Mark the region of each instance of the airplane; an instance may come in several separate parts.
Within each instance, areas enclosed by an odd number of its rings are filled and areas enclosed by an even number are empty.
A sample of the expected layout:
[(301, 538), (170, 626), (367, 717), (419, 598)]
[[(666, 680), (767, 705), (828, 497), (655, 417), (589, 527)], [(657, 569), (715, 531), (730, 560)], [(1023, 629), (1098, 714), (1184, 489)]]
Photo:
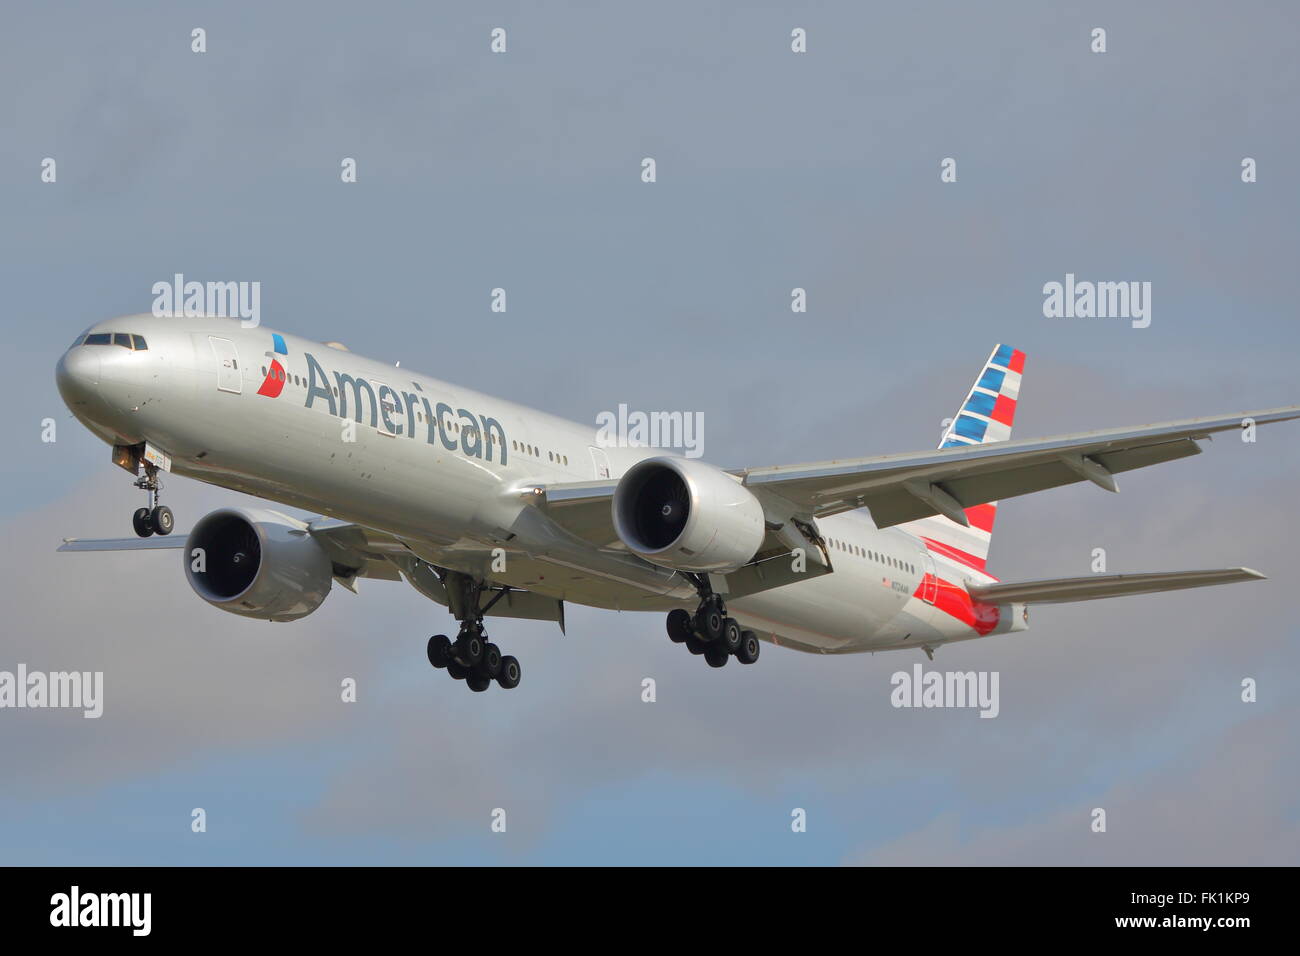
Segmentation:
[[(1236, 568), (1001, 582), (986, 567), (998, 501), (1085, 480), (1114, 493), (1117, 474), (1197, 454), (1211, 435), (1300, 417), (1300, 406), (1026, 440), (1010, 440), (1026, 355), (1002, 343), (993, 348), (935, 450), (727, 470), (666, 449), (610, 446), (594, 428), (355, 354), (338, 342), (321, 343), (234, 319), (142, 314), (100, 322), (80, 334), (56, 365), (57, 388), (73, 415), (112, 448), (112, 458), (149, 498), (132, 518), (136, 538), (64, 540), (60, 552), (180, 548), (187, 581), (200, 598), (226, 612), (274, 623), (298, 620), (318, 609), (335, 583), (355, 592), (359, 578), (402, 581), (449, 610), (460, 626), (456, 639), (437, 633), (427, 641), (427, 660), (476, 692), (519, 686), (520, 662), (487, 639), (485, 618), (508, 617), (563, 623), (566, 602), (617, 610), (666, 612), (668, 637), (714, 667), (757, 662), (763, 642), (812, 653), (837, 654), (920, 648), (930, 657), (943, 644), (1028, 629), (1028, 605), (1082, 601), (1262, 579), (1256, 570)], [(267, 508), (224, 507), (201, 517), (187, 535), (173, 535), (175, 517), (160, 499), (163, 473), (182, 475), (315, 515), (307, 520)]]

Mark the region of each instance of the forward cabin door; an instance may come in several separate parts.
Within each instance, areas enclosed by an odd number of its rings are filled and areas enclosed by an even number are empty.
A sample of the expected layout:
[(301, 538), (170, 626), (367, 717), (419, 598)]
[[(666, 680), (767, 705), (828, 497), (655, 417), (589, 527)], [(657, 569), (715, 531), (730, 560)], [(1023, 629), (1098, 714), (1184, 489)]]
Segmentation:
[(600, 479), (609, 478), (611, 473), (607, 456), (603, 449), (593, 446), (589, 446), (590, 452), (593, 462), (595, 478)]
[(237, 394), (242, 393), (242, 374), (240, 370), (236, 347), (231, 340), (215, 336), (208, 336), (217, 364), (217, 389), (221, 391)]

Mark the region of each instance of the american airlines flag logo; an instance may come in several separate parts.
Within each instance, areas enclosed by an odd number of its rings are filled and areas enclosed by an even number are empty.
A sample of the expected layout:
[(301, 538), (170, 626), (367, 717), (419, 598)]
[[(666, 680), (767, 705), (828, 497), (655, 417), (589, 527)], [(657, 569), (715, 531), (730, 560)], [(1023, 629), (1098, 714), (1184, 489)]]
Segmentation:
[(287, 356), (287, 348), (283, 338), (279, 333), (273, 333), (273, 351), (269, 351), (264, 354), (271, 360), (268, 368), (266, 378), (256, 394), (274, 398), (280, 395), (284, 387), (287, 376), (283, 367), (276, 358), (277, 354)]

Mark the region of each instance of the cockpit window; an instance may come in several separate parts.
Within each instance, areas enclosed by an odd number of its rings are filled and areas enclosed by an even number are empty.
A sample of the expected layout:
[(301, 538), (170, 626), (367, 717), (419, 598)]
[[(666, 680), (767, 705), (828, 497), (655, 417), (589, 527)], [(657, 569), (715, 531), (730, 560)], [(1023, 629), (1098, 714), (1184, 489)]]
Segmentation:
[(88, 334), (80, 344), (89, 345), (115, 345), (123, 347), (129, 350), (147, 350), (147, 345), (143, 336), (127, 333), (116, 332), (118, 333), (98, 333)]

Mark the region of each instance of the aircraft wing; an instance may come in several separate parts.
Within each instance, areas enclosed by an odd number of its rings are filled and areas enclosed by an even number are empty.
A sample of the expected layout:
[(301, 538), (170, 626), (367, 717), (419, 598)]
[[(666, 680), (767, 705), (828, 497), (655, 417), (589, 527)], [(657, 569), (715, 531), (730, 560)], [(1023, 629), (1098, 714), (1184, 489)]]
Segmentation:
[[(407, 581), (415, 590), (443, 606), (450, 607), (453, 601), (434, 566), (417, 556), (397, 537), (360, 525), (319, 516), (308, 523), (307, 530), (329, 555), (334, 564), (334, 577), (343, 586), (355, 591), (356, 578)], [(489, 587), (482, 598), (490, 616), (519, 618), (557, 622), (563, 632), (565, 626), (563, 602), (525, 589)], [(58, 552), (138, 551), (184, 548), (189, 533), (175, 533), (166, 536), (96, 539), (65, 538)]]
[(980, 585), (967, 584), (967, 588), (973, 599), (988, 604), (1024, 603), (1031, 604), (1066, 603), (1266, 579), (1265, 575), (1248, 568), (1228, 568), (1224, 569), (1108, 575)]
[[(394, 538), (361, 526), (318, 517), (308, 525), (309, 533), (320, 542), (338, 567), (347, 571), (347, 575), (336, 575), (345, 586), (356, 576), (400, 581), (402, 576), (397, 565), (387, 559), (386, 552), (393, 550), (409, 553)], [(91, 552), (184, 549), (189, 532), (175, 532), (165, 536), (100, 539), (65, 538), (57, 552)]]
[(752, 468), (735, 472), (758, 495), (775, 494), (793, 506), (796, 513), (820, 518), (864, 507), (869, 508), (878, 528), (888, 527), (940, 513), (966, 526), (965, 508), (1086, 480), (1116, 492), (1115, 474), (1200, 453), (1196, 440), (1245, 427), (1300, 418), (1300, 405), (1268, 410), (1026, 440), (997, 442), (921, 452), (804, 464)]
[(170, 536), (142, 538), (137, 537), (105, 539), (64, 538), (57, 552), (74, 552), (179, 549), (184, 547), (187, 535), (183, 534), (174, 534)]

